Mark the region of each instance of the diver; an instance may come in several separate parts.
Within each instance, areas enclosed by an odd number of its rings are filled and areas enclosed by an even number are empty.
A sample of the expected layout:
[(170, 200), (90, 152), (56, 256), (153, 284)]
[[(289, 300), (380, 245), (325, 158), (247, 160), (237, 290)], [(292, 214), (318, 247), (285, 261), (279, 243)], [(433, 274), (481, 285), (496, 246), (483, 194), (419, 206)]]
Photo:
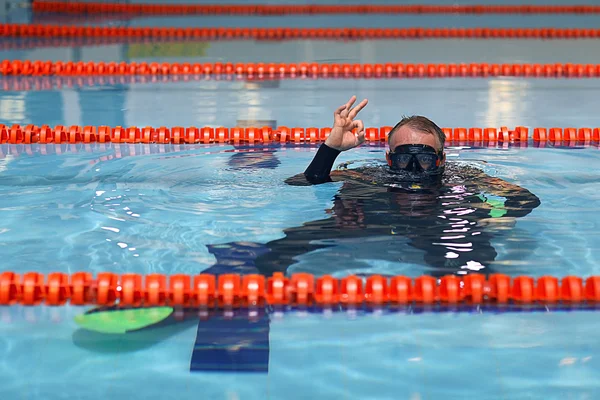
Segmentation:
[[(217, 261), (206, 273), (260, 273), (268, 277), (275, 272), (308, 272), (317, 275), (329, 274), (339, 277), (351, 274), (408, 274), (402, 265), (416, 267), (423, 273), (438, 276), (450, 274), (464, 275), (473, 272), (488, 274), (493, 272), (497, 253), (491, 242), (492, 238), (512, 234), (516, 218), (525, 216), (540, 205), (540, 200), (528, 190), (486, 174), (479, 168), (446, 162), (444, 133), (435, 123), (422, 116), (404, 117), (388, 134), (387, 164), (331, 171), (337, 157), (342, 152), (357, 147), (365, 141), (364, 123), (355, 117), (369, 103), (366, 99), (353, 107), (357, 99), (354, 95), (347, 103), (335, 110), (333, 129), (304, 173), (286, 179), (288, 185), (316, 185), (342, 181), (342, 186), (333, 200), (333, 207), (327, 211), (331, 216), (284, 230), (285, 237), (264, 244), (241, 242), (207, 246)], [(521, 238), (517, 249), (519, 258), (532, 251), (533, 239)], [(383, 272), (381, 265), (388, 265)]]

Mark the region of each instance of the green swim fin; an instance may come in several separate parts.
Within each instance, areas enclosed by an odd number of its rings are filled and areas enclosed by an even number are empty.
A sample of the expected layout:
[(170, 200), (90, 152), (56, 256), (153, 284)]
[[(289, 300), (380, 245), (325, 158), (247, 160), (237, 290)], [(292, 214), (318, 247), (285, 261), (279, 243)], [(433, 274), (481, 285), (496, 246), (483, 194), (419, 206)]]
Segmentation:
[(82, 328), (92, 331), (110, 334), (124, 334), (128, 332), (135, 331), (158, 323), (164, 320), (173, 313), (173, 308), (169, 307), (155, 307), (151, 308), (145, 308), (118, 310), (95, 311), (75, 316), (75, 322)]

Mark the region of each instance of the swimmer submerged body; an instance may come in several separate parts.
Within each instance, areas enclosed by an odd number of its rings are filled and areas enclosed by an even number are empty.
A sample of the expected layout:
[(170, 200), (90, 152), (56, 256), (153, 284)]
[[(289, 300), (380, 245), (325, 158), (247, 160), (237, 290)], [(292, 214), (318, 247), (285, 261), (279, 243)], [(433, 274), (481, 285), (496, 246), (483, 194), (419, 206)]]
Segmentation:
[[(330, 174), (333, 181), (343, 180), (343, 186), (334, 198), (330, 217), (306, 223), (299, 227), (286, 229), (284, 238), (270, 242), (265, 246), (269, 249), (255, 260), (259, 272), (268, 276), (277, 271), (284, 272), (296, 263), (296, 257), (318, 250), (339, 246), (345, 250), (346, 255), (352, 254), (355, 259), (340, 259), (339, 252), (319, 252), (324, 261), (306, 262), (301, 271), (317, 274), (340, 274), (353, 269), (359, 272), (383, 273), (373, 268), (372, 261), (378, 260), (424, 266), (422, 273), (437, 276), (449, 274), (465, 274), (470, 272), (489, 273), (497, 254), (490, 241), (494, 235), (503, 234), (514, 222), (514, 218), (528, 214), (538, 203), (537, 199), (522, 189), (499, 183), (475, 168), (466, 168), (471, 171), (472, 179), (461, 183), (440, 182), (428, 185), (411, 181), (383, 183), (364, 178), (375, 175), (381, 177), (381, 171), (360, 170)], [(289, 180), (290, 184), (302, 182), (301, 176)], [(464, 172), (465, 168), (451, 165), (449, 169)]]

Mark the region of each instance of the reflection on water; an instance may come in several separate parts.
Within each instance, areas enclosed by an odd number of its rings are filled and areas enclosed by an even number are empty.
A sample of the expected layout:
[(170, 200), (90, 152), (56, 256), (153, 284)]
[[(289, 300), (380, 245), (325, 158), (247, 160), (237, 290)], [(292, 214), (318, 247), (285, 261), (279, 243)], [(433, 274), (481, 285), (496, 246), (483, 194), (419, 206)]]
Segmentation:
[(527, 94), (531, 88), (527, 81), (498, 79), (487, 82), (489, 86), (488, 95), (488, 110), (483, 114), (486, 126), (490, 126), (499, 127), (505, 124), (507, 120), (524, 120), (524, 116), (529, 113), (529, 103), (526, 98)]

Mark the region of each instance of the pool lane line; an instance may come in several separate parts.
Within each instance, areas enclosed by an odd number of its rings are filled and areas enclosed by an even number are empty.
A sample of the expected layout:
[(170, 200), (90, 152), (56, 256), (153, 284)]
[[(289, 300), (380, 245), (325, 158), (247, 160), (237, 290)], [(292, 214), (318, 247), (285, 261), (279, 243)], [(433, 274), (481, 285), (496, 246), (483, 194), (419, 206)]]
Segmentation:
[(455, 4), (451, 5), (431, 5), (423, 4), (401, 5), (378, 4), (362, 5), (310, 4), (293, 4), (279, 5), (257, 4), (228, 4), (224, 5), (212, 4), (148, 4), (142, 3), (130, 4), (102, 2), (44, 1), (34, 0), (32, 6), (33, 12), (45, 12), (87, 14), (117, 14), (140, 15), (241, 15), (245, 16), (258, 15), (308, 15), (325, 14), (329, 15), (342, 14), (471, 14), (479, 15), (486, 14), (600, 14), (600, 6), (592, 5), (536, 5), (532, 4), (516, 5), (488, 5), (484, 4), (464, 5)]
[(418, 27), (396, 28), (313, 28), (279, 27), (266, 28), (258, 27), (247, 28), (231, 27), (132, 27), (25, 24), (1, 24), (0, 29), (0, 37), (37, 37), (41, 38), (56, 37), (117, 37), (121, 38), (136, 37), (166, 38), (216, 40), (313, 40), (317, 39), (334, 40), (427, 39), (538, 39), (542, 40), (559, 39), (596, 39), (600, 37), (600, 29), (588, 28), (554, 28), (550, 27), (538, 28), (507, 28), (473, 27), (465, 28), (457, 27), (440, 28)]
[[(17, 124), (10, 126), (0, 124), (0, 144), (30, 145), (35, 144), (121, 143), (166, 144), (180, 145), (185, 144), (267, 144), (274, 143), (304, 145), (312, 145), (324, 142), (331, 131), (331, 127), (292, 127), (280, 126), (273, 128), (268, 126), (260, 127), (185, 127), (181, 126), (169, 127), (142, 127), (76, 126), (68, 126), (58, 125), (53, 128), (47, 125), (38, 126), (32, 124), (24, 126)], [(600, 141), (600, 128), (580, 127), (553, 128), (535, 127), (531, 136), (528, 127), (518, 126), (513, 129), (503, 126), (499, 128), (463, 127), (441, 128), (449, 145), (494, 146), (508, 144), (521, 144), (526, 147), (530, 139), (539, 146), (550, 145), (559, 146), (564, 145), (568, 147), (592, 145)], [(385, 144), (393, 126), (365, 127), (365, 142)]]
[(257, 274), (224, 274), (174, 275), (152, 274), (148, 275), (101, 272), (94, 277), (90, 272), (79, 272), (71, 274), (55, 272), (47, 275), (35, 272), (26, 273), (22, 275), (9, 271), (0, 273), (0, 305), (19, 305), (32, 306), (43, 304), (57, 306), (68, 304), (131, 307), (196, 307), (205, 309), (298, 306), (303, 307), (318, 306), (322, 307), (375, 305), (446, 304), (506, 304), (512, 302), (520, 304), (549, 304), (562, 302), (569, 305), (595, 303), (600, 301), (600, 276), (581, 277), (567, 276), (560, 279), (549, 275), (536, 278), (528, 276), (511, 277), (504, 274), (492, 274), (488, 276), (482, 274), (448, 275), (438, 278), (426, 275), (417, 277), (372, 275), (365, 277), (352, 275), (338, 280), (330, 275), (318, 276), (306, 273), (296, 273), (288, 277), (276, 272), (270, 278)]
[(38, 77), (47, 76), (68, 77), (93, 77), (132, 76), (153, 77), (178, 76), (182, 79), (196, 77), (219, 79), (241, 79), (256, 82), (290, 79), (417, 79), (510, 77), (527, 78), (600, 78), (600, 64), (566, 63), (449, 63), (320, 63), (313, 62), (293, 63), (243, 63), (221, 62), (212, 63), (142, 62), (121, 62), (14, 60), (5, 59), (0, 62), (0, 76), (17, 76)]

